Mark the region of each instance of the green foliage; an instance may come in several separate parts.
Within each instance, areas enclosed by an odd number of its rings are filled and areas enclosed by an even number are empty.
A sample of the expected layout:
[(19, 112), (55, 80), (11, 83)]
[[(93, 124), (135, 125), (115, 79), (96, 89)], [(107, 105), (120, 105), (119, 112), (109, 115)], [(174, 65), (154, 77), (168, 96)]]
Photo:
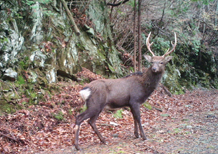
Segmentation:
[(196, 40), (192, 40), (191, 44), (192, 42), (192, 49), (197, 56), (201, 47), (201, 45), (200, 40), (194, 39)]
[(171, 115), (167, 114), (161, 114), (162, 117), (169, 117)]
[(8, 42), (8, 38), (0, 38), (0, 43), (7, 43)]
[(120, 119), (118, 118), (123, 118), (122, 113), (123, 110), (121, 109), (117, 110), (113, 115), (115, 118)]
[[(129, 5), (133, 8), (134, 8), (134, 4), (135, 6), (134, 1), (135, 0), (130, 0), (126, 3)], [(136, 1), (136, 5), (138, 8), (138, 1)]]
[[(24, 58), (20, 59), (18, 66), (21, 70), (27, 70), (29, 67), (31, 62), (30, 61), (28, 56), (27, 56)], [(23, 56), (25, 55), (20, 55)]]
[(22, 0), (22, 2), (28, 5), (31, 5), (35, 4), (35, 1), (31, 0)]
[(34, 92), (32, 92), (31, 91), (30, 96), (32, 99), (36, 99), (37, 98), (37, 94)]
[(85, 105), (84, 104), (80, 110), (80, 114), (81, 113), (87, 110), (87, 106)]
[[(6, 103), (8, 104), (4, 104), (1, 108), (1, 110), (5, 112), (11, 114), (9, 113), (13, 113), (17, 110), (16, 109), (13, 105)], [(2, 105), (2, 104), (1, 103), (1, 105)]]
[(145, 107), (150, 110), (152, 110), (152, 106), (147, 102), (146, 102), (142, 105)]
[(59, 113), (54, 113), (52, 114), (54, 118), (60, 121), (62, 121), (64, 119), (64, 115), (62, 111), (57, 112)]
[(68, 112), (69, 115), (72, 115), (73, 113), (72, 109), (69, 109)]
[[(155, 55), (163, 55), (170, 47), (170, 41), (168, 41), (165, 39), (161, 37), (156, 37), (153, 41), (151, 38), (150, 42), (154, 42), (154, 44), (152, 46), (152, 51), (156, 52), (155, 53)], [(145, 42), (146, 40), (143, 36), (143, 41)]]
[(54, 16), (55, 14), (55, 13), (51, 11), (46, 8), (44, 8), (43, 11), (44, 15), (45, 15), (49, 17), (50, 16)]
[(191, 4), (189, 1), (183, 0), (181, 0), (176, 3), (175, 4), (176, 9), (174, 8), (169, 10), (168, 12), (169, 12), (168, 14), (173, 17), (177, 18), (182, 15), (183, 15), (189, 11)]
[[(36, 3), (36, 1), (35, 0), (22, 0), (23, 3), (29, 5), (30, 6)], [(37, 0), (37, 3), (38, 2), (42, 4), (48, 4), (52, 2), (52, 0)]]
[[(54, 2), (51, 0), (36, 0), (38, 1), (32, 0), (23, 0), (21, 1), (32, 9), (36, 10), (40, 9), (38, 7), (40, 6), (36, 5), (35, 5), (37, 1), (40, 5), (41, 3), (41, 8), (43, 12), (43, 15), (47, 16), (51, 16), (54, 15), (54, 12), (51, 11), (47, 8), (49, 3)], [(31, 11), (30, 9), (29, 11)]]
[(26, 97), (29, 98), (30, 98), (29, 101), (28, 105), (29, 103), (29, 105), (33, 104), (37, 104), (38, 102), (37, 98), (37, 94), (34, 89), (30, 88), (29, 89), (25, 89), (25, 91), (24, 92)]
[(190, 1), (197, 2), (201, 2), (205, 5), (209, 5), (209, 3), (215, 1), (213, 0), (192, 0)]
[(25, 102), (21, 102), (23, 103), (21, 104), (25, 106), (27, 103), (28, 105), (28, 103), (24, 101)]
[(18, 76), (18, 77), (16, 82), (20, 85), (27, 83), (26, 82), (25, 80), (22, 76)]
[(174, 129), (173, 130), (173, 134), (177, 134), (181, 132), (182, 130), (180, 128), (176, 128)]

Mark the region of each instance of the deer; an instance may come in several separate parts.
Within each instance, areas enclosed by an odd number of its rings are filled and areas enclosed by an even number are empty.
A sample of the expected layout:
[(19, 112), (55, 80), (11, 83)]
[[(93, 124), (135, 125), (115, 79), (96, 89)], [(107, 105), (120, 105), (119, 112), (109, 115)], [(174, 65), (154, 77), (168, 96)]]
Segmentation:
[(144, 141), (146, 137), (142, 126), (140, 112), (140, 105), (145, 102), (159, 84), (160, 80), (164, 73), (166, 64), (174, 57), (167, 55), (171, 54), (175, 49), (177, 44), (177, 40), (176, 33), (174, 33), (175, 37), (175, 43), (171, 42), (172, 46), (172, 50), (168, 49), (166, 53), (162, 56), (157, 56), (152, 52), (151, 47), (154, 44), (149, 42), (151, 31), (146, 40), (146, 45), (148, 50), (153, 56), (143, 55), (146, 60), (152, 65), (144, 71), (140, 73), (134, 73), (128, 76), (122, 78), (114, 79), (103, 79), (95, 80), (86, 85), (83, 89), (79, 92), (82, 98), (86, 102), (87, 110), (77, 116), (74, 127), (75, 135), (75, 140), (74, 144), (76, 149), (81, 150), (78, 144), (80, 127), (81, 124), (84, 120), (89, 119), (88, 122), (102, 143), (106, 144), (106, 142), (98, 130), (96, 126), (96, 121), (102, 111), (105, 107), (114, 108), (129, 107), (134, 119), (134, 134), (136, 138), (139, 138), (139, 134), (138, 130), (140, 130), (140, 135)]

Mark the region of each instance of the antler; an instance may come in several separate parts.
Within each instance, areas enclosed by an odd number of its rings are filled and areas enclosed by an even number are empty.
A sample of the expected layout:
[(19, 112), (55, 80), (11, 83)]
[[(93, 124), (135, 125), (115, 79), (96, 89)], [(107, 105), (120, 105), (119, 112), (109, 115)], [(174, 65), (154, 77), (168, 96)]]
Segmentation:
[[(173, 47), (172, 50), (168, 49), (168, 51), (161, 57), (165, 57), (170, 54), (174, 51), (177, 44), (177, 40), (176, 33), (174, 32), (175, 37), (175, 41), (174, 45), (172, 41), (171, 43)], [(169, 52), (169, 50), (170, 50), (170, 51)]]
[(147, 49), (150, 51), (153, 56), (155, 56), (155, 54), (151, 51), (150, 47), (152, 46), (153, 42), (151, 43), (149, 43), (149, 39), (151, 34), (151, 32), (150, 32), (146, 40)]

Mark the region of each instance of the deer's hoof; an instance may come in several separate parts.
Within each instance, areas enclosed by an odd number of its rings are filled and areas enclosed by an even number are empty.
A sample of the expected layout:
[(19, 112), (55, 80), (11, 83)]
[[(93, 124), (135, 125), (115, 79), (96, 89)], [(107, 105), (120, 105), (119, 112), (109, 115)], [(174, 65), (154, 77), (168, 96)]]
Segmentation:
[(76, 150), (80, 151), (82, 149), (77, 145), (75, 145)]
[(141, 138), (144, 140), (148, 140), (147, 139), (145, 136)]
[(138, 138), (139, 138), (139, 134), (138, 133), (134, 133), (135, 137)]
[(103, 139), (102, 138), (101, 142), (106, 145), (109, 144)]

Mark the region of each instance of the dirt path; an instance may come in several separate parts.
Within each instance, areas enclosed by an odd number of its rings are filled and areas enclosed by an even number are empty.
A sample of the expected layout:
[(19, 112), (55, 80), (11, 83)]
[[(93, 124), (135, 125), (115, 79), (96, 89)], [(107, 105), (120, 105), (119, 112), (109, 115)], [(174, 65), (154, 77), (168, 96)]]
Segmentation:
[[(77, 152), (73, 146), (67, 148), (56, 150), (52, 152), (41, 152), (44, 154), (68, 154), (72, 153), (85, 154), (91, 154), (95, 153), (102, 154), (119, 154), (124, 153), (139, 154), (143, 153), (154, 154), (178, 154), (176, 153), (185, 154), (216, 154), (218, 150), (218, 95), (217, 91), (213, 94), (206, 94), (212, 99), (207, 101), (213, 102), (213, 106), (207, 106), (207, 108), (195, 110), (185, 113), (185, 116), (179, 117), (173, 116), (176, 118), (170, 117), (166, 114), (162, 114), (161, 118), (155, 121), (155, 125), (151, 125), (150, 128), (145, 122), (144, 127), (145, 131), (149, 139), (145, 141), (142, 141), (141, 138), (135, 139), (133, 135), (133, 128), (126, 130), (122, 128), (121, 132), (113, 132), (109, 135), (112, 137), (108, 140), (108, 145), (104, 145), (100, 143), (97, 137), (92, 133), (92, 140), (89, 142), (81, 145), (82, 150)], [(187, 105), (184, 106), (188, 108), (193, 106), (185, 104)], [(205, 103), (204, 99), (201, 99), (203, 105)], [(197, 94), (192, 96), (195, 97), (200, 94)], [(143, 110), (142, 115), (143, 117)]]
[(218, 111), (215, 111), (211, 112), (200, 112), (191, 114), (182, 120), (179, 125), (180, 127), (173, 128), (172, 134), (174, 135), (175, 133), (175, 136), (171, 136), (173, 142), (164, 143), (160, 146), (164, 148), (159, 151), (163, 151), (166, 153), (173, 153), (194, 154), (216, 154), (218, 150)]

